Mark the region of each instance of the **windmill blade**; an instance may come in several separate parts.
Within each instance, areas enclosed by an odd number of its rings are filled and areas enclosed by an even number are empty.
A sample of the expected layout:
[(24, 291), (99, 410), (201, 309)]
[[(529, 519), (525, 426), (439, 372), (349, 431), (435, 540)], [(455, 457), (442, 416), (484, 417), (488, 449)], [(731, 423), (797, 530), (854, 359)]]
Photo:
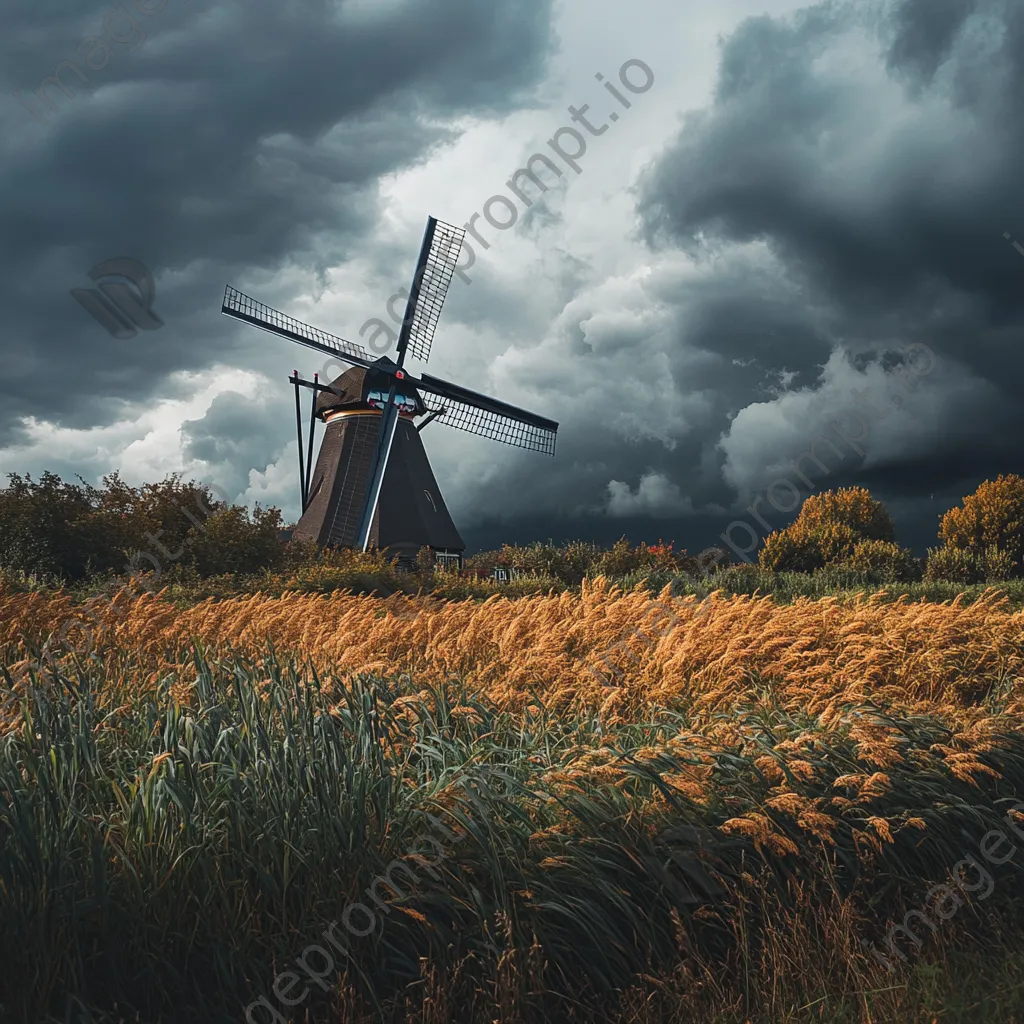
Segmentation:
[(222, 306), (223, 313), (308, 347), (337, 357), (351, 364), (366, 367), (373, 365), (374, 360), (361, 346), (308, 325), (276, 310), (227, 285)]
[(466, 231), (429, 217), (397, 346), (398, 365), (403, 365), (406, 350), (424, 361), (428, 359), (436, 326), (454, 273)]
[(554, 455), (558, 423), (509, 404), (440, 379), (424, 374), (414, 385), (419, 391), (428, 393), (431, 397), (424, 397), (424, 404), (433, 411), (443, 411), (437, 422), (513, 446)]

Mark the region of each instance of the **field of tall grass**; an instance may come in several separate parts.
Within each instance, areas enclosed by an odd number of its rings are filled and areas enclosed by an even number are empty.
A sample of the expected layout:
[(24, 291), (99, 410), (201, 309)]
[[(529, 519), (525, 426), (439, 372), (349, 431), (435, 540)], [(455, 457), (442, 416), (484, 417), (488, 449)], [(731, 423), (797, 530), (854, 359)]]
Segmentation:
[[(410, 595), (258, 594), (181, 605), (166, 594), (82, 602), (59, 590), (0, 590), (0, 1021), (185, 1021), (310, 1021), (841, 1021), (1024, 1020), (1024, 852), (990, 868), (993, 889), (894, 952), (881, 940), (997, 828), (1017, 842), (1024, 782), (1024, 616), (996, 591), (941, 604), (885, 595), (776, 601), (766, 597), (626, 592), (598, 579), (567, 593), (457, 601)], [(295, 963), (333, 924), (345, 947), (321, 985)], [(375, 927), (363, 932), (355, 903), (372, 910)]]

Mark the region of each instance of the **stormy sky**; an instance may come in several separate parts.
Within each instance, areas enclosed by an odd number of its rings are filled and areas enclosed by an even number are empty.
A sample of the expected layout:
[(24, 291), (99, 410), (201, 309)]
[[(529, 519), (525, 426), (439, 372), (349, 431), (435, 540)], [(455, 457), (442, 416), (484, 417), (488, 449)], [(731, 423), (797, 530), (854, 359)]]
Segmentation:
[[(901, 540), (921, 551), (935, 540), (936, 516), (989, 476), (1024, 470), (1019, 379), (1024, 368), (1024, 5), (1018, 0), (861, 0), (803, 5), (775, 0), (633, 0), (289, 0), (141, 0), (121, 6), (47, 0), (9, 12), (0, 44), (1, 292), (0, 473), (52, 471), (95, 481), (115, 468), (135, 484), (181, 470), (245, 503), (275, 504), (292, 520), (299, 512), (291, 370), (311, 376), (323, 358), (219, 314), (226, 283), (327, 331), (361, 342), (359, 328), (409, 283), (427, 215), (460, 225), (487, 208), (505, 230), (477, 216), (473, 267), (452, 284), (428, 366), (412, 365), (559, 420), (558, 452), (553, 460), (431, 424), (422, 434), (446, 500), (471, 550), (509, 540), (667, 538), (696, 551), (726, 535), (739, 553), (789, 521), (810, 490), (862, 483), (889, 504)], [(159, 328), (116, 338), (71, 296), (98, 263), (124, 256), (151, 270)], [(527, 184), (528, 208), (505, 184), (535, 152), (551, 159), (543, 193)], [(572, 126), (586, 146), (573, 167), (548, 141), (573, 154)]]

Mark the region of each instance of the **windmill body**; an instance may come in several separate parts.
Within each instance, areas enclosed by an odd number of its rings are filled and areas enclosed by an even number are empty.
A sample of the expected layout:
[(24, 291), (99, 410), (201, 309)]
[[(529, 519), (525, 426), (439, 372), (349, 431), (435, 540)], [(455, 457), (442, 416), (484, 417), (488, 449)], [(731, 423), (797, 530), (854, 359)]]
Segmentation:
[[(320, 546), (355, 547), (374, 452), (390, 381), (362, 368), (351, 368), (331, 383), (330, 390), (318, 393), (315, 416), (327, 426), (316, 463), (311, 474), (306, 508), (292, 535), (296, 539), (316, 542)], [(417, 391), (405, 387), (396, 393), (400, 419), (384, 477), (379, 503), (371, 525), (369, 546), (411, 558), (424, 546), (445, 553), (461, 553), (465, 546), (443, 500), (414, 420), (428, 411)]]
[[(360, 346), (306, 325), (228, 286), (221, 312), (352, 365), (328, 386), (294, 377), (299, 467), (303, 514), (292, 535), (324, 546), (384, 549), (410, 558), (422, 547), (433, 549), (441, 560), (460, 559), (465, 546), (442, 498), (420, 438), (420, 431), (432, 420), (514, 446), (553, 455), (558, 423), (499, 400), (423, 373), (418, 379), (403, 368), (408, 353), (426, 361), (465, 232), (429, 217), (394, 358), (374, 359)], [(299, 386), (312, 388), (309, 452), (304, 463)], [(317, 421), (326, 426), (315, 469), (312, 465), (313, 432)]]

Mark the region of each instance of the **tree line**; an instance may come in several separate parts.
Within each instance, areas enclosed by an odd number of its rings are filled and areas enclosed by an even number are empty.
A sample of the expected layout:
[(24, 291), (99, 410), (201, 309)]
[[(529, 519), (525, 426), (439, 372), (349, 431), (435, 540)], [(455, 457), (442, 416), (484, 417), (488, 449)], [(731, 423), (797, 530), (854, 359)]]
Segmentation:
[[(158, 577), (171, 566), (205, 576), (273, 572), (322, 557), (308, 545), (283, 542), (281, 510), (273, 507), (248, 509), (216, 497), (209, 486), (172, 475), (160, 482), (131, 487), (116, 473), (104, 477), (99, 487), (46, 472), (38, 479), (13, 473), (0, 493), (0, 569), (73, 583), (87, 579), (155, 572)], [(921, 559), (895, 541), (895, 526), (886, 506), (863, 488), (851, 487), (809, 496), (794, 523), (767, 536), (757, 559), (767, 571), (813, 573), (821, 569), (842, 568), (895, 580), (942, 580), (967, 584), (1021, 577), (1024, 563), (1024, 477), (1004, 475), (984, 483), (941, 517), (936, 545)], [(610, 548), (583, 541), (512, 546), (473, 555), (465, 561), (469, 568), (489, 571), (501, 565), (571, 583), (597, 576), (620, 577), (650, 569), (694, 574), (728, 566), (731, 557), (724, 549), (710, 548), (695, 556), (669, 543), (631, 545), (624, 537)]]
[(249, 509), (216, 498), (210, 487), (172, 475), (160, 482), (133, 488), (116, 473), (104, 477), (100, 488), (83, 481), (68, 482), (47, 471), (36, 481), (28, 475), (10, 474), (8, 485), (0, 491), (0, 568), (70, 582), (96, 577), (150, 572), (172, 565), (195, 570), (203, 575), (252, 572), (281, 565), (285, 555), (280, 539), (281, 513), (275, 507)]

